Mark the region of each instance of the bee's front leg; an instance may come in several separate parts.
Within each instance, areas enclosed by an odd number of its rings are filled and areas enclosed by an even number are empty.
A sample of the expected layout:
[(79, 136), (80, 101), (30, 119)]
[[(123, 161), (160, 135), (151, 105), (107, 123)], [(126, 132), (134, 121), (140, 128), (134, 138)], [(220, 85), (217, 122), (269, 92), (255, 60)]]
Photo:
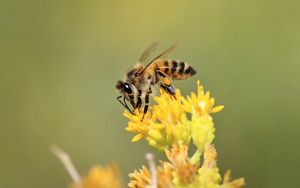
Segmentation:
[[(124, 96), (122, 96), (118, 96), (117, 99), (120, 103), (121, 104), (132, 114), (133, 114), (133, 113), (128, 106), (126, 102), (126, 100)], [(123, 101), (122, 103), (121, 99), (123, 97)]]
[(143, 115), (141, 122), (144, 118), (144, 117), (146, 114), (148, 110), (149, 102), (149, 96), (152, 92), (151, 87), (151, 85), (149, 89), (146, 93), (145, 98), (145, 104), (143, 114)]
[(142, 91), (140, 90), (138, 90), (137, 101), (136, 106), (135, 104), (135, 109), (140, 109), (141, 105), (142, 105), (142, 101), (141, 97), (142, 95)]

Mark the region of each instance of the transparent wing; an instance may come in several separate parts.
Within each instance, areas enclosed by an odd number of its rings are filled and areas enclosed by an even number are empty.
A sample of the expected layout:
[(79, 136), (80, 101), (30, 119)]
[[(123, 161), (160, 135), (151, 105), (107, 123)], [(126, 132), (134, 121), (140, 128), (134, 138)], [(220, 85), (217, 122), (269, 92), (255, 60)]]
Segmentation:
[(174, 44), (170, 47), (155, 58), (149, 63), (151, 63), (158, 59), (163, 58), (164, 58), (176, 48), (177, 44), (176, 42), (175, 44)]
[(145, 51), (144, 51), (139, 59), (139, 62), (143, 63), (143, 62), (147, 61), (146, 60), (150, 55), (152, 53), (158, 48), (159, 44), (158, 42), (154, 42), (148, 46)]
[(157, 56), (146, 65), (144, 69), (139, 72), (139, 74), (142, 74), (155, 60), (166, 57), (169, 53), (173, 51), (177, 45), (178, 44), (175, 44), (173, 45), (169, 48)]

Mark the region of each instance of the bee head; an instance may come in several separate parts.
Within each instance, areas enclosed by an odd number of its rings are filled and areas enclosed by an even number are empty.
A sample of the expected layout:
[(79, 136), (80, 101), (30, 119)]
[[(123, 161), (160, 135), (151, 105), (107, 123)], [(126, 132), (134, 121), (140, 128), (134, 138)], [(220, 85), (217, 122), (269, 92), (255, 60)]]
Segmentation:
[(131, 88), (131, 84), (128, 83), (123, 81), (118, 81), (116, 85), (116, 88), (121, 94), (127, 98), (128, 98), (128, 95), (132, 95), (133, 91), (132, 86)]

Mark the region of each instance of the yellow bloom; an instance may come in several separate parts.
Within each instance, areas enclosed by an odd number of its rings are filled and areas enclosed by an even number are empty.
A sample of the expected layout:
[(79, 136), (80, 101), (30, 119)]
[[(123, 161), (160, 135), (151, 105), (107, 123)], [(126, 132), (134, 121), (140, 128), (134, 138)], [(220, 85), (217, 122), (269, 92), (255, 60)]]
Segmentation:
[(207, 115), (202, 115), (204, 116), (194, 116), (192, 117), (191, 126), (192, 131), (191, 132), (192, 139), (195, 146), (197, 147), (198, 151), (198, 152), (202, 153), (206, 144), (210, 144), (213, 140), (215, 136), (214, 135), (215, 130), (213, 122), (212, 117)]
[(226, 172), (223, 179), (223, 183), (221, 187), (222, 188), (241, 188), (245, 186), (245, 182), (244, 178), (240, 178), (230, 181), (231, 177), (231, 172), (230, 170)]
[(121, 183), (120, 178), (119, 172), (116, 166), (114, 165), (110, 165), (105, 167), (97, 166), (93, 167), (86, 176), (82, 178), (82, 181), (80, 185), (76, 184), (73, 185), (72, 188), (121, 188), (123, 187)]
[(216, 167), (217, 153), (213, 145), (206, 145), (204, 155), (204, 160), (203, 164), (199, 170), (198, 170), (200, 186), (202, 188), (215, 188), (219, 187), (221, 181), (221, 177), (219, 173), (219, 169)]
[(197, 83), (197, 89), (198, 91), (196, 96), (196, 94), (192, 92), (190, 96), (187, 97), (187, 99), (183, 98), (182, 101), (183, 102), (185, 111), (186, 111), (193, 114), (194, 115), (203, 116), (201, 115), (206, 115), (211, 113), (215, 113), (220, 111), (225, 107), (222, 105), (214, 107), (215, 100), (213, 99), (215, 98), (210, 98), (210, 93), (209, 91), (205, 93), (204, 92), (203, 86), (199, 83), (201, 82), (199, 80)]
[(198, 80), (198, 95), (193, 93), (185, 99), (177, 89), (175, 98), (162, 90), (160, 96), (154, 98), (156, 104), (149, 110), (142, 122), (141, 120), (143, 115), (141, 111), (136, 110), (134, 116), (125, 110), (124, 115), (130, 120), (126, 129), (126, 130), (137, 134), (132, 140), (134, 142), (143, 138), (152, 146), (160, 150), (169, 148), (173, 145), (189, 145), (191, 140), (192, 139), (197, 148), (200, 155), (203, 151), (205, 144), (211, 143), (214, 138), (214, 131), (213, 122), (210, 113), (214, 113), (220, 111), (224, 106), (218, 106), (213, 109), (214, 99), (209, 97), (209, 91), (204, 95), (203, 88)]
[(132, 173), (129, 174), (129, 176), (131, 179), (132, 180), (128, 183), (128, 187), (131, 188), (143, 188), (150, 187), (151, 183), (151, 178), (149, 170), (144, 166), (143, 165), (142, 169), (138, 170), (136, 170)]
[[(152, 183), (151, 176), (149, 169), (147, 167), (143, 166), (140, 170), (136, 170), (132, 173), (128, 174), (131, 179), (127, 186), (130, 188), (151, 188)], [(158, 188), (175, 188), (175, 187), (172, 181), (173, 177), (173, 172), (174, 168), (171, 164), (167, 162), (161, 161), (161, 165), (157, 166), (157, 175), (156, 175), (158, 180), (157, 185)]]
[[(217, 166), (217, 153), (215, 148), (213, 145), (207, 144), (205, 147), (202, 165), (192, 163), (188, 155), (188, 146), (180, 145), (182, 146), (173, 145), (172, 148), (165, 151), (166, 155), (170, 162), (162, 161), (160, 165), (157, 168), (157, 180), (158, 182), (157, 187), (160, 188), (241, 188), (245, 186), (245, 183), (243, 178), (236, 179), (231, 181), (230, 178), (230, 170), (225, 175), (222, 183), (221, 181), (222, 179)], [(151, 176), (149, 170), (145, 167), (129, 175), (132, 179), (128, 186), (131, 188), (149, 188), (153, 187), (151, 180)]]
[(174, 188), (173, 181), (172, 183), (173, 175), (173, 167), (170, 163), (163, 161), (161, 161), (161, 165), (157, 167), (157, 172), (158, 184), (158, 188)]
[(128, 112), (129, 111), (124, 111), (123, 115), (129, 119), (131, 120), (126, 128), (127, 131), (135, 133), (139, 133), (132, 139), (132, 142), (135, 142), (140, 140), (141, 138), (146, 137), (149, 135), (149, 131), (154, 128), (152, 116), (151, 118), (149, 111), (147, 114), (146, 114), (143, 120), (143, 122), (141, 122), (142, 116), (143, 118), (143, 112), (142, 114), (139, 110), (135, 110), (134, 113), (135, 113), (134, 115)]
[(198, 168), (198, 164), (193, 164), (190, 160), (188, 156), (188, 147), (183, 145), (184, 146), (180, 146), (174, 145), (173, 146), (171, 150), (166, 150), (165, 152), (167, 157), (171, 162), (171, 164), (174, 170), (174, 181), (175, 185), (188, 184), (194, 181)]
[(158, 105), (153, 106), (153, 116), (161, 123), (165, 125), (175, 125), (182, 120), (181, 119), (181, 118), (184, 113), (184, 109), (182, 107), (182, 100), (181, 102), (182, 97), (180, 91), (181, 90), (176, 89), (176, 93), (175, 98), (162, 90), (161, 91), (161, 95), (157, 97), (154, 98), (157, 104)]
[(217, 158), (217, 154), (216, 150), (213, 145), (206, 145), (204, 155), (204, 160), (203, 164), (199, 170), (198, 170), (200, 186), (199, 184), (199, 187), (204, 188), (219, 188), (217, 187), (226, 188), (241, 188), (245, 186), (244, 178), (241, 178), (231, 181), (230, 180), (231, 171), (227, 171), (225, 175), (223, 180), (223, 184), (220, 184), (221, 180), (221, 177), (219, 173), (219, 169), (217, 167), (217, 162), (216, 164)]
[(109, 165), (105, 167), (97, 166), (91, 168), (87, 175), (85, 177), (81, 177), (75, 167), (73, 163), (68, 154), (57, 146), (54, 145), (50, 147), (50, 149), (54, 155), (58, 157), (58, 158), (63, 164), (73, 181), (72, 188), (122, 188), (124, 187), (121, 182), (121, 180), (117, 166), (113, 164)]
[[(212, 143), (215, 131), (212, 114), (221, 111), (224, 106), (220, 106), (214, 107), (214, 98), (211, 98), (209, 92), (204, 92), (203, 88), (198, 80), (197, 85), (197, 94), (193, 93), (185, 99), (177, 89), (175, 98), (161, 90), (161, 95), (153, 99), (157, 102), (144, 117), (143, 111), (135, 110), (134, 115), (126, 111), (123, 114), (130, 120), (125, 130), (136, 134), (132, 139), (132, 143), (144, 139), (153, 147), (160, 150), (164, 150), (169, 161), (160, 161), (160, 165), (156, 166), (153, 155), (147, 155), (150, 170), (144, 166), (140, 169), (128, 174), (131, 179), (127, 186), (130, 188), (241, 188), (245, 186), (245, 182), (243, 178), (231, 180), (229, 171), (224, 175), (223, 182), (217, 166), (217, 152)], [(56, 148), (52, 150), (62, 161), (73, 179), (74, 183), (73, 188), (119, 188), (123, 187), (120, 180), (118, 172), (115, 166), (99, 167), (92, 168), (86, 177), (81, 178), (73, 166), (68, 156), (63, 152)], [(191, 144), (197, 147), (193, 155), (189, 158), (189, 150)]]

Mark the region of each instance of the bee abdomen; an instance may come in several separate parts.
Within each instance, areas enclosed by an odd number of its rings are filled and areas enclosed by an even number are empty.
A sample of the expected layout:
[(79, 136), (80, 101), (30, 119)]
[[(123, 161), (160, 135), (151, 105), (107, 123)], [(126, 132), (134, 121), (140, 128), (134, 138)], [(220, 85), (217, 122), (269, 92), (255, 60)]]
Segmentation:
[(196, 72), (194, 68), (186, 63), (186, 62), (175, 60), (159, 60), (161, 61), (157, 62), (158, 66), (159, 69), (163, 72), (169, 75), (172, 79), (179, 80), (186, 79), (196, 74)]

